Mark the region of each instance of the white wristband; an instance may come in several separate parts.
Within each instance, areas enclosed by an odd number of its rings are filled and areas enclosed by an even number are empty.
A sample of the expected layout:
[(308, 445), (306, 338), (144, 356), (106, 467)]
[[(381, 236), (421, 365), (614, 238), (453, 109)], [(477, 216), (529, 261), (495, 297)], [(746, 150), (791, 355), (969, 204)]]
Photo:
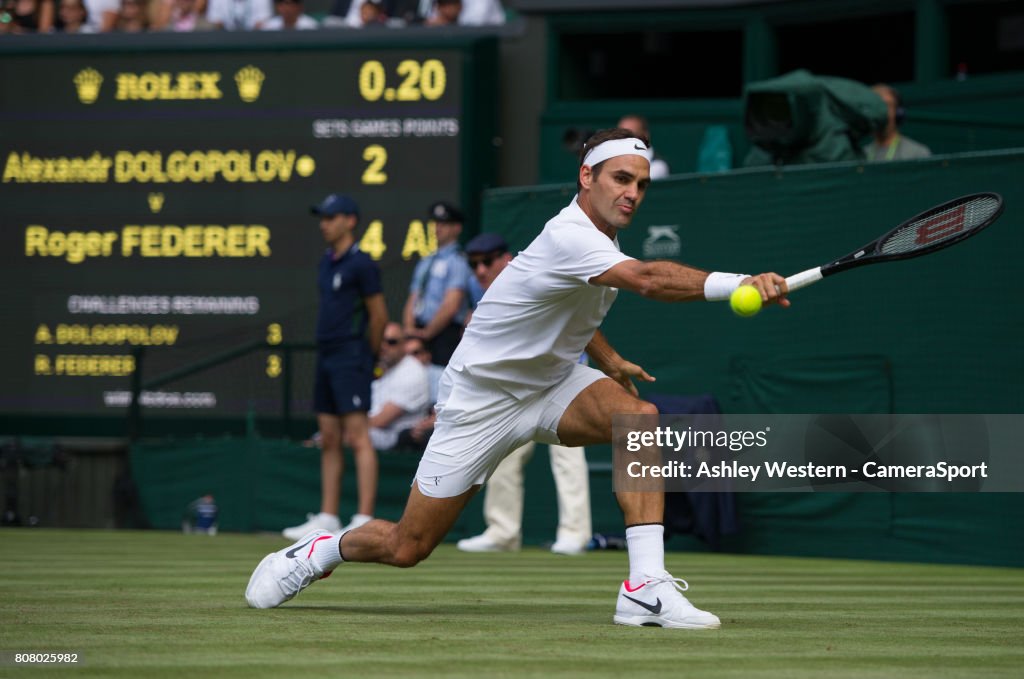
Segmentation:
[(707, 301), (723, 301), (728, 299), (731, 295), (749, 275), (720, 272), (711, 272), (707, 278), (704, 285), (704, 296)]

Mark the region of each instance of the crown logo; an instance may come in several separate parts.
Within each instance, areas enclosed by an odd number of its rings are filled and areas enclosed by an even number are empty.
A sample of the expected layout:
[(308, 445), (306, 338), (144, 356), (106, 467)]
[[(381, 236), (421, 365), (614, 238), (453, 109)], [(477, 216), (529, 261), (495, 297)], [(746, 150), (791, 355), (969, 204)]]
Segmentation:
[(241, 99), (245, 102), (250, 103), (258, 99), (265, 76), (263, 72), (258, 68), (251, 65), (247, 65), (238, 71), (235, 75), (235, 79)]
[(103, 80), (102, 75), (94, 69), (90, 68), (86, 68), (76, 74), (73, 80), (80, 100), (83, 104), (92, 104), (97, 100), (99, 93), (100, 86)]
[(163, 193), (148, 193), (148, 203), (152, 213), (159, 213), (162, 209), (165, 198)]

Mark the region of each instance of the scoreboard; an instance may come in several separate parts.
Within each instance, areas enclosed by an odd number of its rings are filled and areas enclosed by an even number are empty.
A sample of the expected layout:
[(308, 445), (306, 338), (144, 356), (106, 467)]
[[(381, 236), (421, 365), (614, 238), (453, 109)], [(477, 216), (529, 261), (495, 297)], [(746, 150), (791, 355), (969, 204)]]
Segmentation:
[[(5, 45), (0, 56), (0, 234), (2, 241), (0, 343), (5, 368), (0, 381), (0, 433), (17, 433), (26, 418), (123, 418), (131, 399), (130, 380), (174, 372), (246, 344), (265, 342), (267, 350), (142, 394), (147, 417), (232, 418), (254, 410), (265, 416), (279, 408), (282, 353), (274, 347), (312, 341), (317, 306), (316, 267), (325, 246), (310, 207), (331, 192), (348, 193), (361, 205), (360, 246), (380, 264), (391, 316), (399, 317), (413, 266), (437, 247), (427, 206), (444, 199), (475, 210), (475, 198), (492, 174), (494, 99), (489, 93), (496, 45), (487, 37), (431, 43), (326, 44), (324, 38), (288, 48), (265, 46), (253, 35), (232, 48), (123, 51), (90, 49), (32, 52)], [(300, 404), (309, 397), (304, 386), (295, 393)]]

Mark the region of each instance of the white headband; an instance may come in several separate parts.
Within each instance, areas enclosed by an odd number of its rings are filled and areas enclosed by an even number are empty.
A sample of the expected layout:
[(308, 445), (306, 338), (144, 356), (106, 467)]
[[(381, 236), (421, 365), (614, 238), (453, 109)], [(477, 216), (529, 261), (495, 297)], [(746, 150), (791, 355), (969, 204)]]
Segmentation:
[(590, 149), (584, 157), (583, 164), (593, 167), (602, 162), (611, 158), (624, 155), (637, 155), (649, 160), (648, 149), (644, 142), (636, 138), (627, 138), (605, 141)]

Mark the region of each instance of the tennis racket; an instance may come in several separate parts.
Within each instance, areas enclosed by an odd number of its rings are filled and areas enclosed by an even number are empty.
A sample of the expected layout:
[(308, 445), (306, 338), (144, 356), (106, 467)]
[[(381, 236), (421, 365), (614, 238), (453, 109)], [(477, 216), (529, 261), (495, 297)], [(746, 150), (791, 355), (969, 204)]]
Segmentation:
[(808, 286), (828, 276), (860, 266), (916, 257), (940, 250), (973, 236), (994, 222), (1003, 212), (1003, 201), (1001, 195), (994, 193), (977, 193), (958, 198), (932, 208), (910, 219), (863, 247), (847, 255), (822, 266), (803, 271), (787, 278), (786, 282), (790, 292)]

